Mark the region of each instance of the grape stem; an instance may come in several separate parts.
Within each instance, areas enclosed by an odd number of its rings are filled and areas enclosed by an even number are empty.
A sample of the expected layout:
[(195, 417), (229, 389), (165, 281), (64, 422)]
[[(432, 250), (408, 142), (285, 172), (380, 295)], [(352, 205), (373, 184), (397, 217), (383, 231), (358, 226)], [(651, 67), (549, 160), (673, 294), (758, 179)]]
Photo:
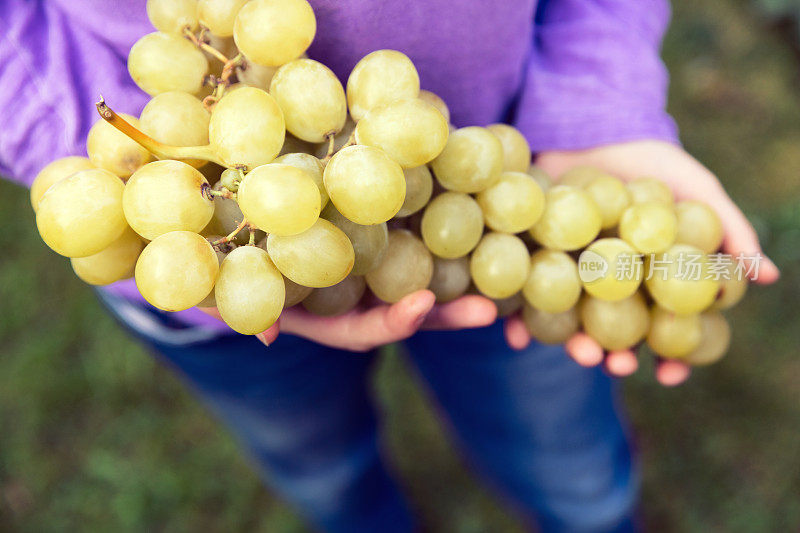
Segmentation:
[(109, 107), (101, 96), (100, 101), (96, 103), (97, 110), (102, 118), (121, 132), (144, 147), (159, 159), (175, 159), (179, 160), (198, 159), (213, 162), (225, 166), (223, 162), (217, 157), (210, 145), (203, 146), (181, 147), (163, 144), (150, 137), (142, 132), (118, 115)]
[(226, 65), (230, 60), (225, 55), (202, 39), (197, 37), (187, 26), (183, 28), (182, 34), (199, 48), (210, 55), (214, 57)]
[(252, 225), (248, 225), (249, 233), (249, 240), (248, 245), (250, 246), (254, 246), (255, 244), (255, 229)]
[(236, 236), (240, 231), (246, 227), (251, 227), (247, 219), (243, 219), (237, 227), (231, 233), (226, 236), (222, 238), (212, 242), (212, 246), (217, 246), (231, 242)]
[(331, 132), (324, 137), (328, 140), (329, 145), (326, 156), (320, 161), (325, 165), (331, 159), (335, 152), (335, 133)]
[(203, 189), (203, 193), (209, 200), (213, 200), (215, 197), (219, 197), (227, 199), (232, 199), (236, 202), (236, 196), (234, 193), (227, 189), (220, 191), (213, 190), (211, 187), (204, 183)]

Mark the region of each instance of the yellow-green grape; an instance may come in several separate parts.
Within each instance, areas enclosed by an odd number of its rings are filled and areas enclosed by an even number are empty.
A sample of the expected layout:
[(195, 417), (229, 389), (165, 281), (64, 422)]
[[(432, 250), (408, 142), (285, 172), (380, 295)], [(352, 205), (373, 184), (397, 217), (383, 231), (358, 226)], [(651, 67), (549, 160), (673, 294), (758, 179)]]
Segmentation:
[(289, 279), (284, 277), (284, 281), (286, 293), (284, 304), (284, 308), (288, 308), (300, 303), (314, 291), (314, 289), (310, 287), (306, 287), (298, 284)]
[(477, 246), (483, 233), (483, 215), (479, 205), (472, 197), (466, 194), (454, 192), (445, 192), (434, 198), (425, 209), (421, 223), (421, 234), (425, 244), (431, 252), (440, 257), (447, 258), (455, 258), (465, 256)]
[(560, 185), (566, 185), (579, 188), (583, 188), (598, 177), (607, 176), (608, 174), (601, 170), (592, 166), (583, 165), (574, 167), (562, 174), (557, 180)]
[(655, 202), (660, 202), (669, 205), (674, 204), (674, 197), (669, 187), (662, 181), (652, 178), (640, 178), (626, 184), (630, 192), (633, 204)]
[(122, 201), (124, 184), (117, 176), (103, 169), (90, 169), (78, 172), (52, 185), (41, 198), (36, 217), (36, 223), (40, 236), (49, 247), (61, 255), (69, 257), (84, 257), (96, 254), (110, 245), (120, 236), (127, 226), (123, 212)]
[(105, 249), (91, 256), (70, 259), (71, 265), (76, 275), (85, 282), (92, 285), (107, 285), (123, 279), (132, 278), (137, 260), (144, 246), (143, 240), (130, 228), (126, 228), (120, 237)]
[(731, 330), (729, 325), (724, 316), (718, 312), (708, 312), (700, 314), (701, 330), (701, 340), (697, 347), (682, 358), (687, 363), (694, 366), (704, 366), (709, 365), (718, 361), (723, 357), (729, 348), (731, 337)]
[(403, 170), (406, 183), (406, 191), (404, 203), (398, 212), (396, 213), (395, 218), (400, 218), (409, 216), (421, 210), (428, 203), (431, 198), (433, 190), (433, 178), (427, 166), (423, 165), (421, 166)]
[(693, 245), (706, 253), (714, 253), (720, 248), (724, 237), (722, 224), (716, 212), (704, 203), (697, 201), (683, 201), (676, 204), (675, 211), (677, 218), (677, 233), (676, 242)]
[(246, 335), (255, 335), (271, 327), (278, 319), (284, 307), (285, 291), (283, 277), (270, 259), (269, 254), (261, 248), (253, 246), (242, 246), (229, 253), (220, 266), (218, 278), (214, 289), (217, 308), (222, 318), (233, 330)]
[[(210, 118), (210, 114), (205, 108), (200, 100), (191, 94), (175, 91), (171, 91), (154, 96), (143, 110), (139, 120), (141, 131), (158, 141), (165, 144), (175, 146), (205, 146), (209, 143), (208, 129)], [(203, 166), (206, 162), (202, 160), (188, 160), (187, 163), (195, 167)]]
[(330, 287), (313, 289), (310, 295), (305, 298), (302, 303), (304, 308), (311, 313), (320, 316), (334, 316), (344, 314), (356, 307), (364, 294), (366, 287), (366, 282), (362, 276), (356, 276), (351, 274), (339, 283)]
[(434, 106), (417, 98), (406, 98), (397, 100), (372, 108), (357, 124), (355, 131), (357, 143), (380, 148), (404, 168), (411, 168), (426, 164), (439, 155), (444, 148), (449, 134), (447, 121)]
[(283, 146), (285, 135), (285, 124), (282, 111), (273, 98), (265, 91), (250, 87), (243, 87), (225, 95), (216, 105), (211, 115), (209, 126), (209, 135), (210, 143), (216, 153), (228, 167), (243, 165), (250, 169), (273, 161)]
[(44, 167), (37, 175), (32, 183), (30, 191), (30, 200), (35, 213), (38, 209), (38, 205), (41, 198), (52, 185), (66, 178), (79, 171), (95, 168), (88, 158), (77, 156), (70, 156), (55, 160)]
[(180, 161), (165, 160), (149, 163), (134, 173), (126, 184), (123, 197), (123, 209), (129, 225), (140, 235), (149, 240), (168, 232), (181, 230), (199, 233), (211, 220), (214, 210), (213, 202), (206, 196), (205, 191), (209, 186), (204, 176), (196, 169)]
[(502, 173), (504, 162), (503, 147), (499, 139), (486, 128), (474, 127), (465, 127), (452, 132), (443, 151), (432, 163), (432, 168), (436, 177), (445, 188), (458, 192), (471, 193), (476, 193), (486, 189), (498, 181)]
[(499, 299), (494, 299), (492, 300), (497, 309), (497, 318), (506, 318), (518, 312), (523, 307), (525, 300), (521, 293), (517, 293), (507, 298)]
[[(335, 153), (342, 149), (348, 142), (354, 133), (356, 125), (354, 121), (348, 116), (344, 126), (340, 132), (334, 135), (333, 153)], [(330, 143), (326, 141), (316, 145), (315, 146), (310, 153), (321, 159), (326, 157), (330, 148)]]
[(151, 23), (158, 31), (166, 33), (180, 33), (186, 28), (193, 32), (197, 29), (198, 21), (197, 12), (198, 8), (198, 4), (197, 0), (147, 0), (146, 5), (146, 9), (148, 17)]
[(239, 206), (248, 221), (267, 233), (284, 236), (302, 233), (314, 225), (320, 214), (320, 197), (319, 190), (311, 175), (304, 170), (290, 165), (274, 163), (257, 167), (248, 173), (240, 183), (237, 195)]
[(434, 106), (442, 115), (449, 124), (451, 117), (451, 115), (448, 107), (444, 100), (436, 94), (430, 91), (424, 90), (420, 90), (419, 93), (418, 98)]
[(320, 216), (332, 223), (346, 234), (353, 246), (355, 259), (351, 274), (362, 276), (376, 267), (382, 259), (388, 246), (388, 232), (386, 223), (371, 225), (361, 225), (351, 221), (338, 212), (333, 204), (329, 204)]
[(690, 245), (676, 244), (663, 253), (646, 256), (645, 273), (645, 285), (658, 304), (668, 310), (681, 314), (694, 314), (703, 311), (713, 303), (718, 293), (720, 284), (710, 272), (710, 264), (706, 255), (700, 250)]
[(421, 240), (406, 230), (393, 230), (389, 232), (387, 251), (382, 260), (375, 269), (366, 274), (365, 279), (371, 291), (380, 299), (389, 303), (394, 303), (411, 293), (427, 288), (431, 281), (434, 269), (432, 256)]
[(471, 255), (470, 266), (471, 275), (478, 290), (487, 297), (494, 299), (506, 298), (521, 290), (525, 284), (530, 272), (530, 259), (527, 248), (522, 240), (515, 236), (501, 233), (488, 233), (482, 239)]
[(158, 236), (144, 248), (136, 264), (135, 271), (136, 284), (143, 297), (153, 306), (166, 311), (178, 311), (190, 308), (201, 302), (214, 287), (219, 269), (219, 263), (215, 252), (209, 242), (197, 233), (185, 231), (175, 231)]
[[(151, 155), (149, 151), (105, 121), (100, 119), (93, 125), (88, 134), (87, 141), (87, 150), (89, 159), (95, 167), (102, 168), (124, 179), (128, 177), (139, 168), (151, 160)], [(118, 115), (134, 127), (140, 127), (139, 120), (132, 116), (125, 114)]]
[(378, 50), (367, 55), (359, 61), (353, 69), (348, 79), (346, 89), (348, 107), (353, 120), (357, 122), (363, 118), (369, 111), (381, 105), (405, 98), (416, 98), (420, 91), (419, 75), (412, 61), (404, 53), (394, 50)]
[(524, 305), (522, 315), (523, 321), (529, 334), (537, 341), (544, 344), (563, 344), (578, 331), (580, 325), (578, 313), (577, 309), (574, 307), (560, 313), (548, 313), (535, 308), (529, 305)]
[(672, 206), (658, 202), (646, 202), (632, 205), (624, 211), (619, 222), (619, 236), (634, 247), (638, 251), (644, 254), (650, 254), (664, 251), (675, 243), (677, 232), (677, 218)]
[(585, 332), (600, 344), (605, 350), (621, 350), (631, 348), (644, 339), (650, 325), (650, 314), (644, 299), (638, 292), (625, 299), (616, 301), (604, 300), (588, 296), (580, 303), (580, 316)]
[[(216, 246), (211, 245), (216, 255), (218, 262), (220, 266), (230, 252), (237, 248), (237, 245), (233, 242), (227, 242), (229, 243), (220, 244)], [(208, 295), (200, 302), (195, 307), (210, 308), (216, 307), (215, 290), (212, 288)], [(210, 244), (223, 238), (223, 235), (204, 235), (205, 238)]]
[(200, 91), (209, 68), (208, 61), (202, 52), (187, 39), (179, 35), (169, 33), (153, 32), (142, 37), (131, 47), (128, 58), (128, 70), (135, 83), (148, 94), (153, 95), (169, 91), (183, 91), (194, 95)]
[(449, 259), (434, 257), (434, 262), (433, 275), (428, 288), (433, 292), (438, 303), (444, 303), (449, 302), (461, 296), (467, 292), (471, 282), (471, 278), (469, 266), (469, 258), (463, 257)]
[(344, 126), (347, 116), (347, 107), (345, 93), (341, 83), (333, 72), (323, 64), (310, 59), (297, 59), (280, 67), (271, 80), (269, 91), (281, 108), (285, 117), (287, 130), (300, 139), (313, 143), (323, 142), (327, 137), (340, 131)]
[(503, 147), (504, 159), (504, 171), (509, 172), (526, 172), (529, 168), (532, 156), (530, 147), (527, 141), (520, 131), (512, 126), (506, 124), (498, 123), (487, 126), (487, 129), (493, 133), (500, 140)]
[(743, 272), (737, 272), (737, 261), (733, 258), (725, 265), (724, 272), (719, 275), (719, 290), (715, 300), (711, 308), (717, 310), (725, 310), (731, 308), (741, 301), (746, 293), (749, 282)]
[(343, 231), (327, 220), (319, 218), (312, 227), (300, 234), (285, 236), (270, 234), (267, 240), (267, 249), (272, 260), (284, 276), (301, 285), (315, 288), (328, 287), (340, 282), (351, 272), (354, 262), (354, 252), (352, 244)]
[(523, 172), (504, 172), (496, 183), (478, 194), (476, 198), (482, 210), (487, 226), (496, 231), (507, 233), (518, 233), (529, 229), (540, 219), (545, 207), (545, 195), (541, 188), (531, 176)]
[(609, 229), (617, 225), (623, 213), (631, 204), (631, 194), (622, 181), (612, 176), (604, 175), (594, 179), (584, 186), (584, 189), (594, 201), (600, 211), (602, 219), (601, 225), (602, 229)]
[(233, 35), (237, 46), (246, 57), (253, 62), (267, 66), (281, 66), (303, 55), (313, 40), (316, 32), (316, 19), (312, 8), (306, 0), (250, 0), (239, 10), (235, 20)]
[(274, 67), (259, 65), (255, 63), (245, 61), (241, 66), (237, 68), (237, 80), (247, 86), (258, 88), (264, 90), (269, 90), (271, 82), (279, 67)]
[(403, 205), (405, 198), (405, 178), (401, 167), (378, 148), (366, 146), (350, 146), (336, 153), (328, 163), (324, 171), (324, 184), (331, 200), (339, 212), (352, 221), (362, 225), (378, 224), (392, 218)]
[(589, 245), (579, 258), (580, 277), (587, 293), (597, 298), (613, 301), (620, 300), (628, 297), (638, 290), (644, 276), (644, 265), (641, 256), (626, 242), (617, 238), (602, 238)]
[(687, 355), (700, 345), (702, 337), (702, 326), (699, 314), (679, 315), (655, 305), (652, 310), (650, 327), (647, 337), (647, 344), (657, 354), (666, 358), (681, 358)]
[(544, 170), (537, 166), (533, 164), (531, 164), (528, 169), (527, 172), (539, 185), (544, 192), (546, 192), (554, 185), (551, 178)]
[(319, 190), (321, 207), (323, 208), (327, 205), (329, 198), (323, 182), (323, 176), (324, 166), (320, 160), (314, 156), (306, 153), (287, 153), (275, 159), (273, 163), (289, 165), (306, 171), (312, 178)]
[(234, 33), (234, 23), (237, 15), (242, 6), (250, 0), (197, 0), (197, 14), (201, 25), (209, 29), (212, 34), (221, 37), (231, 37)]
[[(236, 200), (231, 198), (227, 198), (216, 196), (213, 201), (214, 209), (211, 221), (203, 232), (203, 234), (211, 233), (226, 236), (233, 232), (243, 220), (244, 216)], [(246, 244), (249, 239), (249, 232), (248, 228), (242, 228), (235, 236), (233, 240), (238, 244)], [(223, 187), (221, 183), (216, 183), (211, 189), (215, 191), (221, 191)]]
[(599, 210), (592, 199), (585, 191), (571, 186), (559, 185), (552, 188), (546, 192), (544, 212), (536, 224), (530, 231), (531, 236), (542, 245), (551, 249), (569, 251), (581, 248), (590, 243), (598, 234), (601, 228), (602, 218)]
[(523, 287), (522, 292), (526, 300), (531, 306), (549, 313), (560, 313), (569, 309), (577, 303), (580, 296), (582, 287), (576, 263), (569, 255), (561, 251), (542, 249), (533, 254), (530, 259), (530, 273)]

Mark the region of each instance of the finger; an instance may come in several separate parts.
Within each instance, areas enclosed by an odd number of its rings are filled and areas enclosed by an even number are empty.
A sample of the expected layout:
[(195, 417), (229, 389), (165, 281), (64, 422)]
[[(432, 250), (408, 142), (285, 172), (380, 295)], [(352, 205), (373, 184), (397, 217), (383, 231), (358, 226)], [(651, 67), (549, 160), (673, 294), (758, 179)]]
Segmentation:
[(434, 306), (423, 322), (422, 329), (450, 330), (482, 327), (490, 325), (497, 319), (497, 309), (492, 301), (484, 297), (476, 295), (467, 295), (450, 302)]
[(567, 352), (580, 366), (591, 367), (599, 365), (603, 360), (603, 349), (597, 342), (588, 335), (584, 333), (576, 333), (566, 343), (565, 348)]
[(655, 372), (656, 378), (664, 387), (673, 387), (681, 384), (686, 381), (691, 373), (691, 368), (681, 361), (666, 359), (659, 359), (656, 364), (656, 368)]
[(197, 309), (206, 314), (213, 317), (219, 319), (217, 320), (222, 320), (221, 316), (216, 307), (197, 307)]
[(776, 265), (763, 253), (755, 230), (746, 218), (734, 204), (721, 209), (721, 217), (724, 222), (725, 236), (723, 244), (723, 251), (732, 256), (734, 260), (744, 259), (744, 268), (753, 282), (760, 284), (771, 284), (778, 280), (780, 273)]
[(277, 338), (279, 334), (280, 330), (280, 322), (278, 321), (269, 328), (263, 332), (256, 335), (259, 341), (260, 341), (266, 346), (268, 346), (274, 342)]
[(616, 350), (608, 353), (605, 358), (604, 363), (604, 368), (612, 375), (618, 377), (626, 377), (635, 373), (638, 368), (638, 359), (632, 350)]
[(507, 343), (513, 350), (522, 350), (528, 347), (531, 341), (530, 335), (523, 321), (517, 314), (506, 319), (504, 325), (504, 330)]

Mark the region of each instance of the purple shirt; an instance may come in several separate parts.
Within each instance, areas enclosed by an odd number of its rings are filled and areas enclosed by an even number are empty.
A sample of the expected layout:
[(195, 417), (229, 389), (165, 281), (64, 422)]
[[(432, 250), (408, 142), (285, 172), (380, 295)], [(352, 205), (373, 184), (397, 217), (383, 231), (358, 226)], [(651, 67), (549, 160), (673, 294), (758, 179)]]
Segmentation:
[[(534, 151), (581, 148), (636, 139), (676, 140), (676, 127), (665, 111), (668, 75), (659, 57), (660, 42), (669, 20), (668, 0), (407, 0), (310, 0), (318, 21), (318, 34), (307, 54), (332, 68), (343, 81), (358, 60), (371, 51), (384, 48), (398, 49), (411, 57), (420, 72), (421, 86), (442, 96), (450, 108), (455, 126), (483, 125), (507, 119), (526, 135)], [(127, 51), (139, 37), (153, 30), (146, 17), (144, 0), (0, 0), (0, 125), (0, 174), (28, 186), (42, 166), (56, 158), (74, 154), (85, 155), (85, 138), (97, 116), (93, 103), (101, 93), (117, 111), (138, 115), (149, 98), (131, 81), (126, 68)], [(110, 290), (130, 296), (138, 295), (132, 280), (113, 285)], [(190, 319), (197, 311), (185, 312)]]

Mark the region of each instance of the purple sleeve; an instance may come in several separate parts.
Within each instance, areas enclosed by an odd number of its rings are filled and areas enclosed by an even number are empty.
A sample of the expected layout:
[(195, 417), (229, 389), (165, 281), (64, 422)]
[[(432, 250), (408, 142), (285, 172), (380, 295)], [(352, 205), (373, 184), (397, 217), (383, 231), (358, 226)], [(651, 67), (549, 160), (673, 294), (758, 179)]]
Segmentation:
[(659, 57), (660, 43), (670, 18), (670, 9), (667, 0), (542, 0), (535, 20), (534, 41), (516, 117), (516, 125), (526, 136), (535, 152), (550, 149), (577, 149), (639, 139), (655, 139), (677, 142), (677, 130), (674, 122), (665, 110), (669, 74)]
[(137, 38), (147, 32), (148, 24), (143, 1), (109, 0), (6, 0), (0, 2), (0, 19), (4, 28), (0, 33), (0, 113), (0, 175), (28, 185), (42, 167), (55, 158), (70, 155), (85, 155), (85, 140), (89, 129), (98, 117), (93, 104), (101, 93), (119, 111), (137, 115), (148, 98), (131, 81), (126, 68), (126, 59), (129, 48)]

